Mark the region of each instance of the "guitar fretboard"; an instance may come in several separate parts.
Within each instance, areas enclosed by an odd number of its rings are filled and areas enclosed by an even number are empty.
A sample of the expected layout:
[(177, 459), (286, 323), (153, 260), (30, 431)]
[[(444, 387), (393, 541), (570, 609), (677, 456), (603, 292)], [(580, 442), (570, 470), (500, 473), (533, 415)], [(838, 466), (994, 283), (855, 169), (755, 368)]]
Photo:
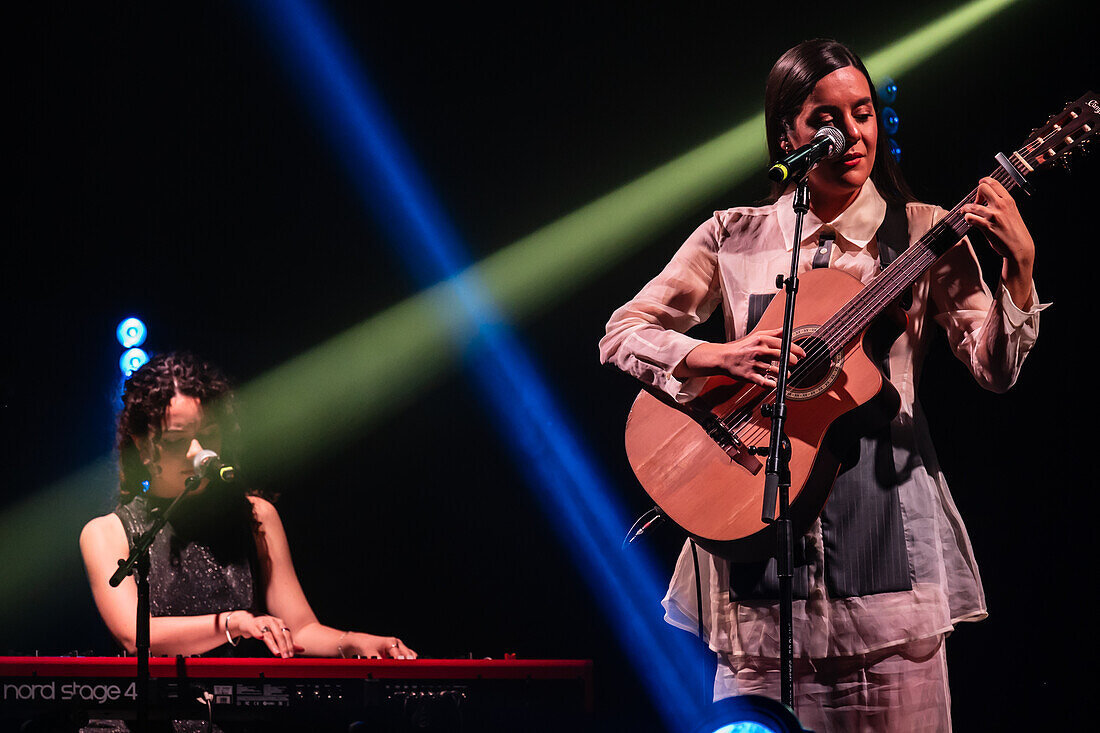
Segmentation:
[[(815, 364), (817, 358), (830, 358), (865, 330), (880, 313), (897, 300), (911, 286), (949, 249), (962, 239), (971, 229), (961, 213), (962, 206), (975, 201), (979, 192), (975, 189), (914, 244), (909, 247), (888, 267), (825, 323), (817, 333), (820, 343), (827, 348), (828, 354), (808, 355), (807, 373)], [(1003, 168), (998, 168), (991, 176), (1011, 191), (1018, 185), (1015, 178)], [(800, 369), (801, 363), (792, 373), (792, 381)]]

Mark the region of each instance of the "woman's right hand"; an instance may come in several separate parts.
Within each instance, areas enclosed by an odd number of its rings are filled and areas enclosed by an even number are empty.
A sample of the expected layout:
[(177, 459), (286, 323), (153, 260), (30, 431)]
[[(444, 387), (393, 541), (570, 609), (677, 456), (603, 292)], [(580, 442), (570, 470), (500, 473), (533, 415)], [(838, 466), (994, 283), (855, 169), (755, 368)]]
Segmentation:
[(349, 632), (348, 637), (349, 647), (355, 655), (366, 658), (397, 659), (417, 659), (417, 653), (406, 646), (398, 637), (382, 637), (363, 633)]
[[(692, 349), (672, 373), (678, 379), (700, 376), (723, 375), (765, 387), (775, 386), (778, 373), (777, 365), (779, 361), (782, 329), (768, 329), (753, 332), (741, 339), (726, 343), (703, 343)], [(806, 353), (800, 346), (792, 343), (789, 366), (793, 367)]]
[(229, 634), (234, 637), (253, 638), (261, 639), (268, 647), (274, 655), (286, 658), (294, 656), (295, 651), (304, 651), (303, 647), (294, 644), (291, 631), (282, 619), (269, 615), (261, 615), (257, 616), (247, 611), (238, 610), (232, 612), (227, 616), (226, 624)]

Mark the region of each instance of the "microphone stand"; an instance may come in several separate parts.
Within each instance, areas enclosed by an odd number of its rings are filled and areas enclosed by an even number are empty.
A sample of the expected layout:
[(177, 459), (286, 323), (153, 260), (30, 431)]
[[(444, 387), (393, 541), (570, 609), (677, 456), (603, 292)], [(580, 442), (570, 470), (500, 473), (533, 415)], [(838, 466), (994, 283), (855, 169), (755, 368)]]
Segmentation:
[(125, 578), (133, 572), (137, 586), (137, 610), (135, 640), (137, 664), (136, 677), (136, 729), (142, 733), (149, 730), (149, 678), (150, 636), (150, 594), (149, 583), (150, 559), (149, 550), (156, 536), (168, 521), (181, 500), (196, 489), (202, 480), (199, 475), (186, 478), (183, 492), (157, 516), (149, 530), (136, 538), (128, 558), (118, 560), (119, 567), (109, 580), (111, 587), (118, 587)]
[(774, 404), (761, 409), (771, 420), (771, 435), (766, 466), (762, 521), (775, 525), (777, 538), (776, 553), (780, 614), (780, 666), (781, 702), (793, 710), (793, 534), (789, 503), (790, 475), (789, 469), (790, 444), (785, 433), (787, 372), (793, 336), (795, 301), (798, 285), (798, 267), (804, 215), (809, 210), (807, 177), (805, 173), (797, 180), (793, 205), (796, 217), (790, 272), (787, 278), (777, 275), (776, 285), (785, 289), (786, 297), (780, 355), (776, 381), (776, 399)]

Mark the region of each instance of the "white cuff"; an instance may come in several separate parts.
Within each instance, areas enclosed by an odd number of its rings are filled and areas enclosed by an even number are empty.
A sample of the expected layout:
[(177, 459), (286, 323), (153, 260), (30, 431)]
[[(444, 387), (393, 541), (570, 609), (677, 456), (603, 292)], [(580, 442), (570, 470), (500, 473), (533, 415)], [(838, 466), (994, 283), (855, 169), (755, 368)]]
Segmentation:
[(1013, 329), (1019, 329), (1033, 319), (1037, 317), (1039, 313), (1049, 307), (1051, 303), (1040, 303), (1033, 283), (1028, 301), (1033, 305), (1027, 310), (1022, 310), (1016, 305), (1004, 284), (1002, 282), (999, 286), (998, 298), (1000, 302), (1008, 323)]

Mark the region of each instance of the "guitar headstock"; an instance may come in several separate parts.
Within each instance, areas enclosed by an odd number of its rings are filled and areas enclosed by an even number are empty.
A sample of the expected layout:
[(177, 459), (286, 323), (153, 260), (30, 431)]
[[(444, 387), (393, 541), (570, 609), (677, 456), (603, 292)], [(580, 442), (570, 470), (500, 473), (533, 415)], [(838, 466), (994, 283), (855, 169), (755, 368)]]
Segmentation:
[(1065, 109), (1049, 118), (1045, 125), (1033, 131), (1024, 145), (1010, 157), (1014, 165), (1025, 177), (1035, 170), (1057, 162), (1065, 163), (1070, 156), (1083, 152), (1092, 141), (1100, 119), (1100, 96), (1090, 91), (1074, 102), (1067, 105)]

